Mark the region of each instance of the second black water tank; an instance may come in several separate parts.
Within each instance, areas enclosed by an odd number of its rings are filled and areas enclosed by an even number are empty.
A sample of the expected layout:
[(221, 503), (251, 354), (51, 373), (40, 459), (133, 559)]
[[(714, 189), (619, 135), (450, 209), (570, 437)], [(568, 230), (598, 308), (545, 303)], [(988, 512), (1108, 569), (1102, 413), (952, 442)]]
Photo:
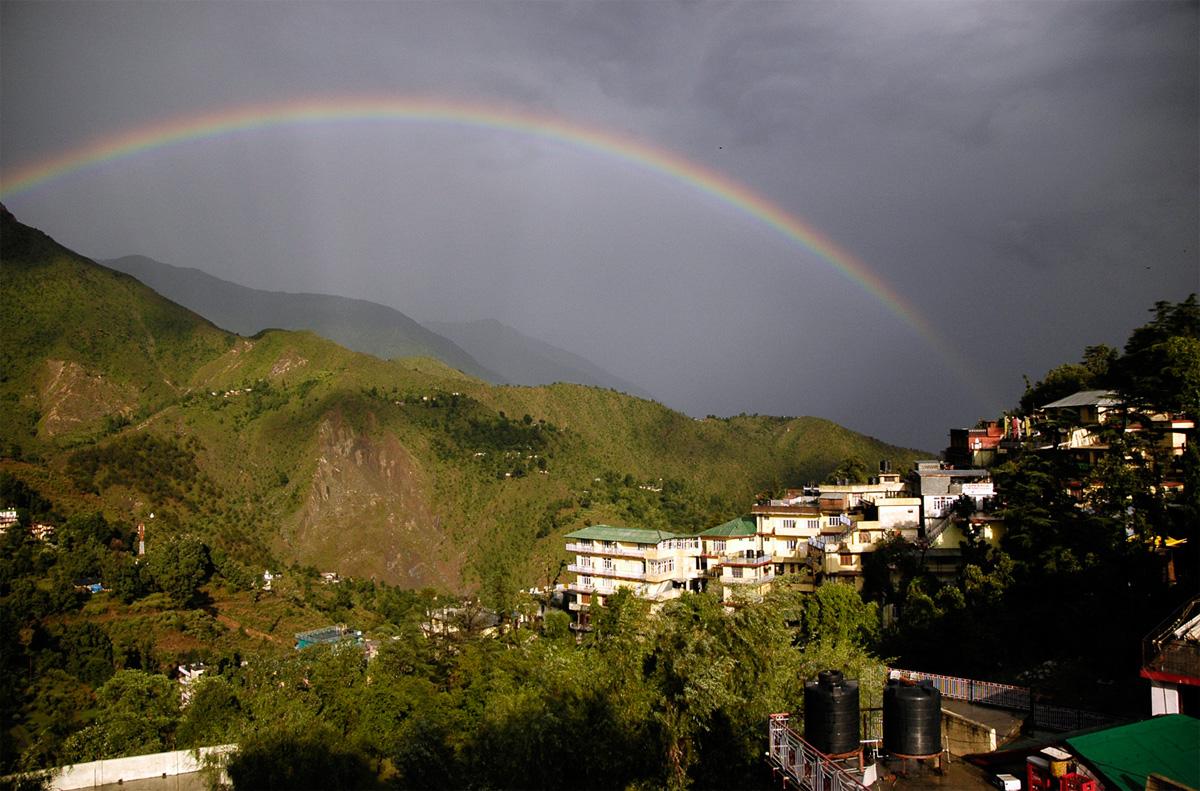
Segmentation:
[(898, 680), (890, 680), (883, 693), (883, 746), (887, 753), (904, 756), (929, 756), (941, 752), (941, 693), (928, 680), (917, 684), (905, 684)]
[(805, 683), (804, 708), (804, 727), (805, 739), (817, 749), (827, 754), (837, 755), (859, 750), (860, 742), (859, 713), (859, 690), (857, 681), (846, 681), (840, 671), (828, 670), (819, 672), (817, 681)]

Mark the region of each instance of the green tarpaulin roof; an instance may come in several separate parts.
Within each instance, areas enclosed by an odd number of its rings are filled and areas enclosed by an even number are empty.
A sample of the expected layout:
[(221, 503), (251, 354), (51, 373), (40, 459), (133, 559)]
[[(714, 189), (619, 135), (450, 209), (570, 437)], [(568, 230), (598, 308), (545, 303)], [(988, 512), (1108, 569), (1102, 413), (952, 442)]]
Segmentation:
[(1066, 739), (1073, 752), (1099, 773), (1107, 791), (1143, 791), (1148, 775), (1156, 773), (1194, 788), (1200, 788), (1200, 719), (1180, 714), (1173, 714)]
[(664, 531), (641, 528), (617, 527), (605, 525), (593, 525), (572, 532), (566, 535), (566, 539), (583, 539), (617, 541), (644, 544), (656, 544), (660, 541), (680, 537), (676, 534)]
[(757, 531), (756, 521), (751, 517), (747, 516), (741, 516), (722, 524), (699, 533), (700, 536), (709, 537), (734, 537), (755, 535)]

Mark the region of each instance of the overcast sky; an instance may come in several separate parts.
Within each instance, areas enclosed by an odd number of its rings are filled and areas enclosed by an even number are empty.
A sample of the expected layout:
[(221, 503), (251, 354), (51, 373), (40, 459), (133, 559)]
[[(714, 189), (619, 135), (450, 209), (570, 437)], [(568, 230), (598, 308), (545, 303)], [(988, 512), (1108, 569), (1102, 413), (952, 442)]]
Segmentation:
[(1198, 14), (1195, 2), (941, 2), (538, 3), (0, 2), (0, 173), (7, 173), (94, 141), (171, 119), (271, 101), (368, 95), (483, 101), (629, 137), (716, 171), (819, 230), (861, 261), (930, 323), (945, 346), (932, 343), (874, 296), (806, 248), (686, 184), (594, 151), (504, 130), (406, 122), (359, 122), (273, 127), (162, 147), (52, 180), (4, 199), (16, 216), (94, 259), (139, 254), (261, 288), (332, 293), (386, 303), (422, 321), (492, 318), (576, 352), (692, 415), (750, 413), (821, 416), (887, 440), (937, 451), (948, 431), (1016, 404), (1023, 382), (1100, 341), (1120, 346), (1156, 300), (1179, 300), (1198, 288)]

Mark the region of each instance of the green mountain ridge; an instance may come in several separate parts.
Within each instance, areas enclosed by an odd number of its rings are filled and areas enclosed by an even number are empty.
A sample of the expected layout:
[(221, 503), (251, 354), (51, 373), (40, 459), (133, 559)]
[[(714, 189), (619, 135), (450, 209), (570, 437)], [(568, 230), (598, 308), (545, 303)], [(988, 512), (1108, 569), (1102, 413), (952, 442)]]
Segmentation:
[(142, 256), (127, 256), (102, 262), (106, 266), (134, 277), (159, 293), (209, 319), (218, 326), (238, 334), (251, 335), (268, 328), (312, 331), (347, 348), (386, 359), (416, 356), (432, 357), (476, 377), (491, 381), (504, 381), (456, 343), (428, 329), (401, 312), (369, 301), (322, 294), (277, 292), (251, 288), (221, 279), (194, 268), (177, 267)]
[(104, 265), (131, 275), (164, 296), (208, 318), (222, 328), (247, 336), (268, 328), (309, 330), (350, 349), (386, 359), (414, 356), (433, 357), (472, 376), (497, 384), (541, 385), (560, 381), (609, 388), (646, 398), (652, 397), (637, 385), (616, 376), (576, 354), (524, 334), (493, 319), (463, 322), (417, 322), (399, 310), (369, 301), (323, 294), (278, 292), (255, 289), (215, 277), (199, 269), (172, 266), (147, 257), (132, 255), (100, 262)]
[(149, 520), (150, 535), (200, 532), (219, 552), (258, 574), (266, 564), (295, 563), (417, 587), (504, 591), (555, 580), (563, 557), (562, 534), (585, 524), (603, 522), (698, 531), (746, 510), (756, 493), (820, 479), (847, 456), (872, 466), (885, 457), (901, 468), (919, 455), (816, 418), (741, 417), (695, 420), (656, 403), (604, 389), (565, 384), (536, 387), (495, 386), (425, 357), (384, 360), (346, 349), (309, 332), (270, 330), (248, 338), (228, 333), (134, 280), (74, 254), (3, 212), (0, 307), (3, 312), (0, 467), (35, 485), (66, 513), (99, 509), (123, 521)]

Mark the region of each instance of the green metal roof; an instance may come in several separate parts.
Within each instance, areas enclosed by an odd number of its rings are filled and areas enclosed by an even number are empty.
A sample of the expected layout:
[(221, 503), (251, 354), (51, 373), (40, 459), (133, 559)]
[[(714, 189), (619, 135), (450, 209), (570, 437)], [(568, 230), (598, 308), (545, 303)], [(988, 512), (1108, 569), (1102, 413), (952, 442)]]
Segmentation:
[(756, 521), (749, 516), (741, 516), (727, 522), (699, 533), (703, 537), (731, 537), (755, 535), (757, 531)]
[(1181, 714), (1172, 714), (1071, 738), (1066, 741), (1077, 755), (1103, 776), (1104, 786), (1112, 791), (1143, 791), (1148, 775), (1156, 773), (1194, 788), (1200, 788), (1200, 763), (1197, 759), (1197, 747), (1200, 743), (1200, 719)]
[(679, 535), (665, 531), (641, 528), (618, 527), (606, 525), (593, 525), (572, 532), (566, 535), (566, 539), (583, 539), (616, 541), (643, 544), (656, 544), (661, 541), (680, 537)]

